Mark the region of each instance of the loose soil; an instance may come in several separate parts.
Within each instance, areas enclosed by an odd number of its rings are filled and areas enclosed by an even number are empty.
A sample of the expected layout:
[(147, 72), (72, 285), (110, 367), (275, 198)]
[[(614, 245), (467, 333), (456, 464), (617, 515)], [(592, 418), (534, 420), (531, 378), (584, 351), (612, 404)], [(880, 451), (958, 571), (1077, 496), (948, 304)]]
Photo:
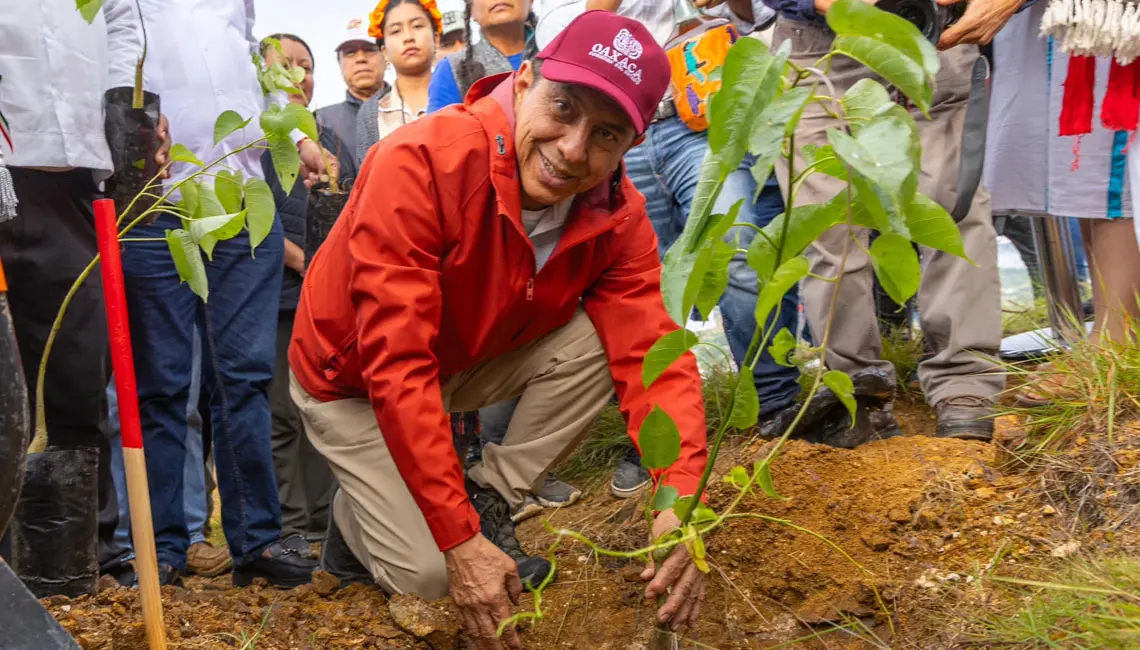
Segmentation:
[[(994, 573), (1028, 575), (1068, 554), (1110, 548), (1122, 553), (1140, 547), (1140, 539), (1129, 521), (1118, 520), (1115, 530), (1084, 529), (1046, 483), (1046, 474), (1011, 467), (1001, 446), (910, 435), (846, 450), (789, 442), (772, 468), (782, 500), (749, 494), (740, 510), (772, 519), (735, 519), (708, 540), (711, 574), (700, 625), (683, 633), (681, 648), (969, 648), (973, 628), (1001, 599), (986, 577)], [(386, 598), (377, 588), (356, 585), (338, 591), (333, 577), (320, 573), (316, 584), (289, 591), (260, 587), (231, 589), (226, 578), (188, 581), (188, 590), (164, 589), (165, 615), (173, 649), (465, 648), (447, 601), (428, 603), (413, 597)], [(580, 544), (565, 542), (555, 551), (560, 577), (543, 595), (543, 621), (523, 631), (523, 647), (549, 649), (637, 650), (650, 648), (653, 605), (643, 599), (637, 564), (596, 557)], [(46, 600), (48, 607), (85, 649), (140, 650), (146, 648), (136, 591), (111, 587), (92, 597)], [(591, 490), (581, 504), (550, 514), (550, 526), (577, 530), (615, 550), (643, 545), (647, 529), (635, 505), (610, 498), (603, 484)], [(934, 417), (918, 400), (901, 399), (896, 413), (908, 433), (932, 433)], [(520, 525), (520, 537), (530, 552), (543, 552), (554, 539), (540, 520)], [(768, 452), (764, 440), (737, 446), (724, 461), (748, 463)], [(1009, 415), (998, 420), (998, 441), (1018, 440), (1024, 432), (1020, 423)], [(722, 507), (737, 494), (733, 486), (718, 481), (710, 492), (713, 507)], [(1140, 427), (1121, 426), (1117, 435), (1140, 441)], [(1135, 452), (1130, 465), (1121, 470), (1135, 473)]]

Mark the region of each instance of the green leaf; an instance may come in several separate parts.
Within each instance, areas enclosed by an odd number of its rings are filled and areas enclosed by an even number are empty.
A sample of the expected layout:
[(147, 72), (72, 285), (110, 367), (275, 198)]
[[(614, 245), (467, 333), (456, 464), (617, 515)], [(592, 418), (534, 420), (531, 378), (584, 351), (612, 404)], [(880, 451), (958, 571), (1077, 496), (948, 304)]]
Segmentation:
[[(762, 281), (773, 276), (777, 265), (777, 259), (787, 260), (802, 254), (807, 247), (828, 229), (840, 223), (846, 222), (847, 206), (847, 191), (842, 191), (826, 203), (794, 206), (790, 221), (786, 213), (777, 216), (753, 239), (747, 254), (748, 263), (755, 270)], [(782, 255), (779, 250), (784, 223), (788, 223), (784, 238)]]
[(204, 301), (208, 298), (208, 285), (206, 272), (199, 247), (188, 231), (181, 229), (166, 230), (165, 238), (181, 282), (186, 282), (192, 291)]
[(183, 223), (187, 224), (190, 219), (196, 218), (200, 215), (201, 207), (201, 185), (197, 180), (189, 179), (180, 185), (180, 190), (181, 196), (180, 205), (187, 217), (183, 219)]
[(698, 502), (695, 508), (694, 512), (690, 521), (694, 524), (706, 523), (717, 519), (717, 515), (715, 511), (702, 502)]
[(664, 511), (673, 507), (678, 498), (678, 493), (675, 487), (663, 485), (659, 487), (655, 494), (652, 509), (656, 511)]
[(706, 558), (706, 547), (702, 537), (694, 532), (694, 536), (685, 544), (688, 550), (695, 566), (702, 572), (707, 574), (711, 571)]
[(806, 257), (798, 256), (786, 261), (776, 270), (769, 281), (763, 282), (757, 299), (755, 315), (757, 324), (764, 328), (770, 316), (783, 299), (784, 295), (810, 272), (810, 262)]
[(902, 17), (879, 9), (870, 4), (856, 0), (839, 0), (828, 9), (826, 16), (828, 25), (835, 34), (842, 36), (851, 35), (868, 37), (891, 47), (919, 67), (932, 82), (941, 68), (937, 49), (911, 22)]
[(673, 506), (674, 513), (680, 520), (684, 521), (692, 508), (694, 500), (692, 496), (686, 496), (676, 500)]
[(283, 191), (287, 195), (291, 192), (299, 174), (300, 158), (296, 145), (287, 137), (283, 139), (269, 139), (270, 155), (280, 184)]
[(297, 120), (297, 128), (306, 136), (316, 143), (320, 141), (320, 136), (314, 114), (301, 105), (294, 103), (289, 103), (284, 110), (288, 113), (295, 113)]
[(753, 427), (757, 422), (759, 410), (759, 401), (752, 371), (745, 367), (737, 375), (737, 379), (734, 386), (732, 406), (728, 419), (727, 425), (738, 430), (745, 431)]
[(740, 39), (728, 50), (723, 67), (721, 88), (715, 93), (709, 103), (709, 122), (708, 139), (710, 151), (718, 158), (722, 173), (730, 173), (738, 167), (748, 148), (747, 132), (780, 90), (782, 73), (788, 57), (786, 53), (773, 56), (766, 45), (756, 39)]
[(908, 114), (889, 111), (863, 125), (854, 138), (837, 129), (828, 129), (827, 137), (838, 157), (858, 174), (850, 180), (860, 194), (860, 199), (872, 214), (879, 230), (893, 232), (909, 238), (909, 233), (903, 213), (916, 191), (917, 187), (921, 147), (916, 127)]
[(210, 217), (231, 214), (222, 205), (213, 187), (204, 184), (199, 187), (199, 217)]
[(900, 201), (908, 201), (914, 190), (906, 194), (910, 179), (916, 177), (918, 169), (909, 153), (911, 143), (911, 132), (909, 126), (892, 116), (875, 120), (863, 127), (855, 138), (837, 129), (829, 129), (827, 133), (828, 140), (837, 155), (843, 162)]
[(738, 490), (742, 490), (746, 488), (750, 481), (750, 477), (746, 469), (742, 466), (737, 466), (732, 469), (730, 473), (724, 476), (724, 482), (734, 485)]
[(288, 69), (290, 78), (293, 83), (298, 85), (302, 83), (307, 75), (306, 69), (299, 67), (290, 67)]
[(761, 491), (770, 498), (782, 500), (788, 500), (788, 498), (783, 496), (778, 493), (774, 486), (774, 482), (771, 473), (770, 463), (767, 459), (758, 461), (754, 465), (754, 473), (756, 477), (756, 485), (760, 487)]
[(226, 169), (222, 169), (217, 172), (214, 185), (214, 191), (225, 213), (235, 213), (241, 210), (243, 198), (242, 183), (242, 176), (240, 172), (232, 172)]
[(662, 270), (662, 296), (667, 310), (681, 328), (685, 326), (692, 307), (704, 285), (706, 272), (710, 267), (719, 247), (712, 242), (721, 241), (732, 226), (744, 200), (740, 199), (726, 215), (712, 215), (703, 220), (703, 225), (698, 227), (697, 222), (692, 220), (687, 223), (682, 234), (666, 254)]
[(686, 329), (682, 328), (668, 333), (658, 339), (646, 354), (642, 366), (642, 377), (644, 387), (648, 389), (669, 367), (700, 341), (698, 335)]
[(904, 55), (896, 48), (869, 36), (838, 35), (834, 40), (830, 51), (849, 57), (861, 63), (882, 77), (905, 94), (924, 114), (928, 114), (933, 96), (933, 88), (928, 82), (922, 66)]
[(873, 266), (883, 288), (896, 304), (903, 305), (918, 291), (921, 279), (921, 268), (917, 253), (909, 239), (887, 232), (880, 234), (870, 246), (870, 255)]
[(170, 150), (170, 156), (171, 160), (195, 165), (201, 167), (205, 164), (186, 146), (180, 143), (175, 143)]
[(644, 467), (651, 470), (660, 470), (669, 468), (676, 462), (680, 455), (681, 447), (681, 439), (677, 426), (671, 417), (663, 410), (656, 405), (643, 421), (640, 427), (638, 438), (641, 456), (641, 462)]
[(140, 159), (131, 163), (131, 166), (141, 171), (146, 169), (146, 159)]
[(794, 367), (794, 364), (787, 359), (796, 346), (796, 340), (794, 336), (787, 328), (781, 328), (774, 337), (773, 342), (769, 347), (769, 352), (775, 362), (784, 367)]
[(906, 220), (912, 240), (918, 244), (967, 259), (967, 255), (959, 228), (949, 213), (939, 204), (921, 193), (915, 193), (906, 211)]
[(218, 241), (228, 240), (240, 233), (245, 221), (245, 210), (237, 213), (198, 218), (190, 221), (189, 230), (191, 236), (211, 260), (214, 247)]
[(85, 21), (91, 24), (102, 8), (105, 0), (76, 0), (76, 6), (82, 17)]
[(214, 145), (216, 146), (231, 135), (239, 130), (244, 129), (250, 122), (252, 118), (243, 119), (241, 115), (231, 110), (226, 110), (220, 114), (215, 122), (213, 131)]
[(793, 88), (778, 96), (769, 104), (752, 124), (749, 137), (749, 151), (757, 157), (752, 167), (752, 173), (758, 184), (763, 185), (771, 174), (775, 164), (780, 155), (785, 138), (793, 132), (812, 94), (811, 89), (806, 87)]
[(846, 168), (836, 155), (834, 149), (831, 145), (824, 145), (808, 144), (803, 147), (801, 151), (808, 166), (814, 165), (813, 170), (846, 182), (848, 178)]
[(271, 231), (276, 219), (276, 208), (272, 192), (268, 184), (263, 179), (251, 178), (245, 183), (245, 204), (247, 212), (247, 225), (250, 235), (251, 248), (255, 250), (264, 241)]
[[(296, 111), (287, 111), (281, 105), (271, 104), (259, 117), (260, 126), (265, 134), (278, 136), (280, 138), (288, 138), (294, 129), (298, 128), (299, 122), (299, 116)], [(285, 106), (295, 106), (290, 103)]]
[(709, 243), (711, 250), (708, 259), (707, 267), (703, 271), (701, 281), (693, 302), (699, 312), (707, 320), (713, 309), (717, 306), (729, 283), (729, 266), (737, 251), (737, 245), (720, 240), (716, 240)]
[(891, 100), (889, 92), (878, 82), (869, 78), (864, 78), (856, 82), (852, 87), (848, 89), (841, 101), (845, 117), (849, 123), (852, 133), (856, 134), (863, 124), (882, 112), (885, 107), (897, 105)]
[(853, 382), (847, 374), (841, 371), (831, 370), (823, 374), (822, 380), (823, 384), (832, 391), (847, 409), (851, 417), (853, 427), (856, 416), (857, 403), (854, 396), (854, 387)]

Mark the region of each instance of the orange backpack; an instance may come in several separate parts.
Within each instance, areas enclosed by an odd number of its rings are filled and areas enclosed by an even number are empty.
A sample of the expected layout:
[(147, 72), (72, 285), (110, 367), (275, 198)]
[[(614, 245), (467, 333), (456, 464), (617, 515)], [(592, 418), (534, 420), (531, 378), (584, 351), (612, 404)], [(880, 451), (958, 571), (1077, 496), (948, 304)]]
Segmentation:
[(693, 131), (703, 131), (708, 128), (707, 109), (710, 96), (721, 87), (720, 76), (710, 74), (724, 63), (728, 50), (740, 36), (735, 27), (729, 21), (709, 21), (701, 23), (698, 28), (680, 35), (667, 44), (666, 50), (671, 66), (671, 92), (678, 116)]

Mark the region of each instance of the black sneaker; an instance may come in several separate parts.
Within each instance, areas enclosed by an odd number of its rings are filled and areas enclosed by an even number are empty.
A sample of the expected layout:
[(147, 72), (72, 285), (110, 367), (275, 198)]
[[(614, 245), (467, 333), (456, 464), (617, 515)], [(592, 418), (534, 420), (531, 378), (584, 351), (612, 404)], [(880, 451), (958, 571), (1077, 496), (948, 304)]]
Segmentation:
[(277, 587), (291, 588), (310, 583), (312, 579), (312, 573), (317, 566), (316, 561), (304, 557), (292, 546), (295, 542), (287, 542), (287, 538), (275, 542), (264, 548), (254, 560), (234, 567), (232, 580), (233, 586), (247, 586), (253, 583), (254, 579), (260, 577)]
[[(184, 588), (181, 571), (168, 564), (159, 564), (158, 569), (159, 586), (173, 586), (179, 588)], [(137, 586), (137, 579), (136, 582), (134, 586)]]
[(320, 555), (319, 568), (338, 578), (342, 587), (355, 583), (370, 584), (374, 582), (370, 572), (354, 554), (348, 546), (335, 521), (335, 517), (330, 515), (326, 538), (322, 546)]
[(515, 532), (515, 524), (511, 519), (510, 509), (505, 499), (492, 488), (483, 488), (468, 478), (465, 482), (470, 499), (481, 519), (481, 527), (483, 535), (514, 560), (521, 580), (526, 587), (537, 588), (553, 570), (552, 564), (544, 558), (527, 555), (517, 539)]
[(640, 458), (635, 448), (631, 447), (619, 464), (611, 481), (610, 487), (611, 493), (614, 497), (623, 499), (634, 497), (641, 493), (650, 482), (651, 478), (650, 472), (641, 465)]
[[(854, 384), (857, 407), (854, 425), (846, 407), (833, 392), (826, 388), (821, 388), (812, 399), (791, 438), (842, 448), (853, 448), (870, 441), (900, 436), (902, 432), (891, 411), (894, 386), (888, 374), (876, 368), (870, 368), (851, 375)], [(797, 402), (764, 418), (761, 425), (761, 435), (768, 437), (781, 437), (804, 404)]]

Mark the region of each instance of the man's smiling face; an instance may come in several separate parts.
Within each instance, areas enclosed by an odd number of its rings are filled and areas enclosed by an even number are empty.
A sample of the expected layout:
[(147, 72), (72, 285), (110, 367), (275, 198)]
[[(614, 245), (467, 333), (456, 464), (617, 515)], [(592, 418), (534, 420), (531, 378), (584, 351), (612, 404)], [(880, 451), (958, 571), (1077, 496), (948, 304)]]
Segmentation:
[(560, 203), (574, 195), (584, 193), (612, 177), (637, 136), (633, 122), (624, 110), (607, 95), (588, 86), (556, 83), (542, 78), (528, 60), (520, 69), (515, 79), (515, 146), (522, 189), (522, 204), (525, 209), (536, 209)]

